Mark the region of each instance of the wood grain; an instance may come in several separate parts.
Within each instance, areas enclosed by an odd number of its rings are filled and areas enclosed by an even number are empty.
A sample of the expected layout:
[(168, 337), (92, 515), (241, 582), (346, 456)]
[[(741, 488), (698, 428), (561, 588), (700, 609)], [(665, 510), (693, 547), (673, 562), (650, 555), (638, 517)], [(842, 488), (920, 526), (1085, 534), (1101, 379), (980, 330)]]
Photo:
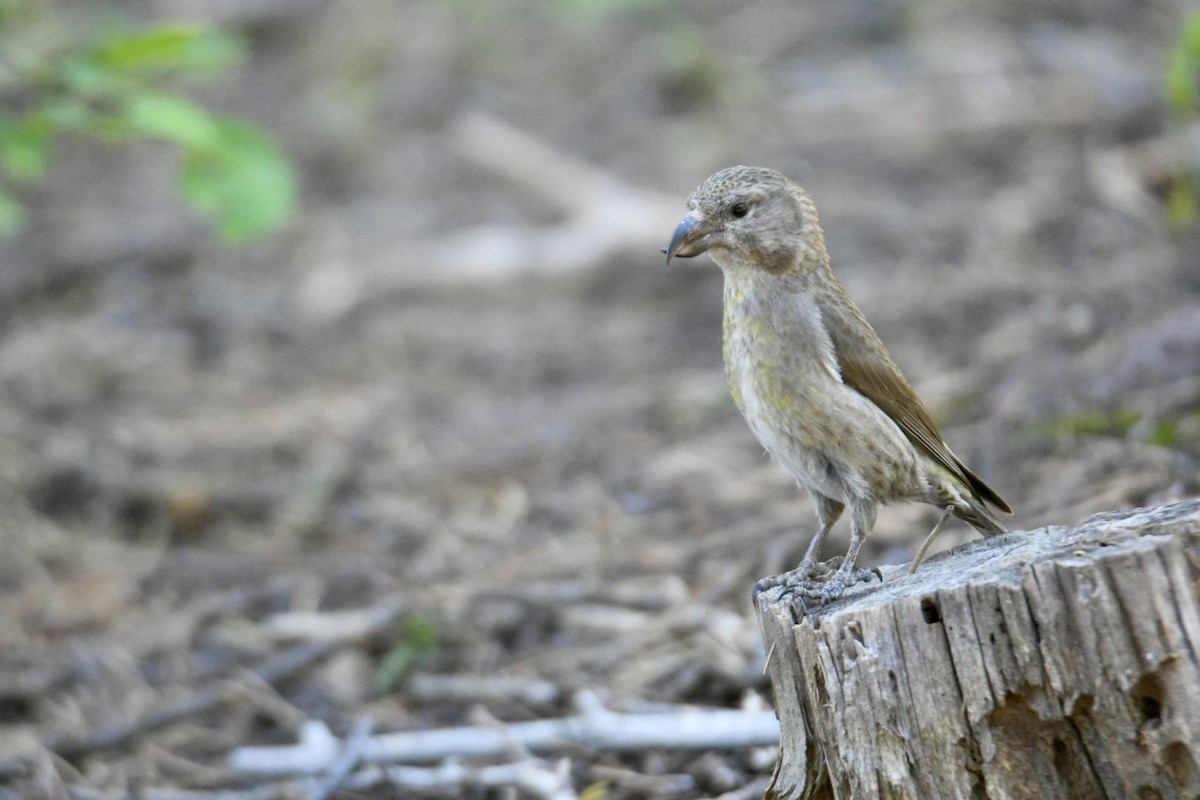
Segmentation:
[(1196, 582), (1200, 571), (1200, 499), (1158, 507), (1097, 515), (1076, 528), (1052, 527), (974, 542), (927, 563), (912, 577), (901, 567), (885, 569), (885, 581), (810, 613), (760, 595), (759, 610), (781, 729), (781, 752), (768, 798), (1194, 798), (1200, 796), (1200, 608)]

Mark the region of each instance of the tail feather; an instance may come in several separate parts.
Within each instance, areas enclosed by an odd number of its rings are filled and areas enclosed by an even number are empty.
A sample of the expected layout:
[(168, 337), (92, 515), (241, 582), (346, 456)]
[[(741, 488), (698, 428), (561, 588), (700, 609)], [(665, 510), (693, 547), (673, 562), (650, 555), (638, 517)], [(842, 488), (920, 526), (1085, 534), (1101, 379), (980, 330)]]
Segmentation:
[(966, 480), (970, 496), (966, 497), (959, 496), (954, 504), (955, 508), (953, 513), (982, 532), (985, 536), (1006, 533), (1007, 529), (996, 518), (988, 508), (988, 504), (1005, 513), (1012, 513), (1011, 508), (996, 492), (956, 458), (956, 462)]
[(981, 499), (989, 503), (1005, 513), (1012, 513), (1012, 509), (1008, 505), (996, 492), (962, 463), (962, 461), (957, 462), (966, 478), (972, 493)]
[(986, 507), (982, 500), (973, 498), (964, 498), (954, 504), (953, 515), (967, 522), (980, 531), (986, 536), (1006, 533), (1007, 529), (998, 521)]

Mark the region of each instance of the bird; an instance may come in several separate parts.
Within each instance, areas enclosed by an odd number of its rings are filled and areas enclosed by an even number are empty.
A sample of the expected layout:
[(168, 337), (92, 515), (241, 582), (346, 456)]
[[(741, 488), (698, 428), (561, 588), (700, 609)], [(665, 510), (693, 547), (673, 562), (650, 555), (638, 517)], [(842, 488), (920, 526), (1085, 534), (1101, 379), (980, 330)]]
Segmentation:
[[(961, 518), (988, 537), (1007, 532), (992, 510), (1011, 514), (1011, 507), (948, 448), (930, 413), (833, 272), (815, 205), (806, 191), (775, 169), (739, 165), (723, 169), (704, 180), (688, 199), (686, 214), (674, 231), (666, 250), (667, 262), (708, 253), (723, 272), (723, 359), (732, 399), (760, 444), (813, 498), (819, 526), (796, 569), (757, 581), (753, 595), (776, 588), (778, 596), (831, 602), (852, 586), (879, 575), (878, 570), (856, 569), (859, 550), (875, 524), (878, 506), (901, 502), (928, 503), (945, 511), (922, 548), (922, 554), (949, 514)], [(824, 539), (848, 506), (852, 539), (844, 557), (817, 562)]]

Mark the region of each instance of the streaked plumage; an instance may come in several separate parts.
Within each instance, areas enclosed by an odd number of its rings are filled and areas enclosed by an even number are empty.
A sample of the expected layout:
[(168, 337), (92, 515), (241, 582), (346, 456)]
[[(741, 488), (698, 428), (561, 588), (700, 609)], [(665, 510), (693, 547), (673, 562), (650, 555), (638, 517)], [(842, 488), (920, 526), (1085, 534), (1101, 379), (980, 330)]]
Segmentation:
[[(773, 170), (738, 166), (715, 173), (694, 192), (668, 249), (668, 259), (710, 253), (724, 273), (724, 359), (732, 396), (758, 440), (814, 497), (821, 526), (798, 570), (764, 581), (759, 587), (783, 585), (808, 596), (830, 599), (864, 574), (853, 569), (863, 539), (873, 526), (878, 505), (902, 501), (924, 502), (947, 509), (988, 535), (1005, 531), (986, 505), (1008, 512), (1009, 506), (954, 455), (938, 432), (930, 414), (832, 272), (814, 204), (799, 186)], [(851, 511), (852, 539), (849, 552), (829, 584), (813, 589), (817, 552), (827, 532), (847, 505)]]

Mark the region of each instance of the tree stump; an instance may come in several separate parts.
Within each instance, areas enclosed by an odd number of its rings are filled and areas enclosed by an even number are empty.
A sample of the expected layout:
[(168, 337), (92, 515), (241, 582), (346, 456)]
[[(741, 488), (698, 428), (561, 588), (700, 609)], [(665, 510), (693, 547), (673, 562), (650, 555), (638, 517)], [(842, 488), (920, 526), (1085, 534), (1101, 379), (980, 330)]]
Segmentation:
[(886, 568), (884, 584), (866, 586), (833, 604), (811, 611), (760, 597), (758, 606), (781, 729), (781, 748), (768, 798), (1200, 798), (1200, 499), (1152, 508), (1096, 515), (1076, 528), (1053, 527), (976, 541), (924, 563), (914, 576), (904, 567)]

